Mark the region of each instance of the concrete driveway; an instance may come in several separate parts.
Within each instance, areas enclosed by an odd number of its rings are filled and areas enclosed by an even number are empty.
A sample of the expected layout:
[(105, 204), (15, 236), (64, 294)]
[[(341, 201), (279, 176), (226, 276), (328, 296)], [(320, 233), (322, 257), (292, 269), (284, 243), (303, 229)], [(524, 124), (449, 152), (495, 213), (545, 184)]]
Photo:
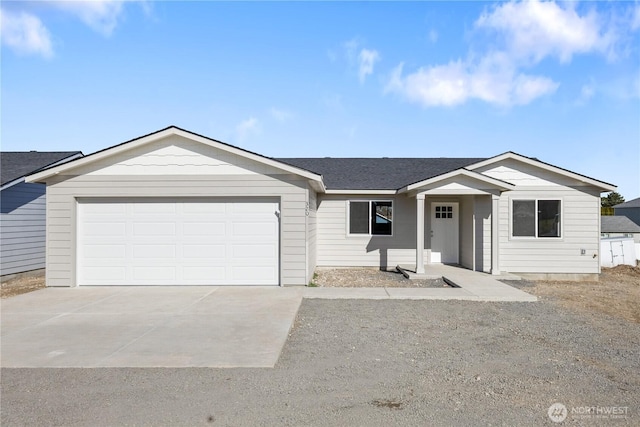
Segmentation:
[(81, 287), (77, 288), (49, 288), (3, 300), (1, 304), (1, 367), (274, 367), (286, 341), (302, 299), (302, 289), (271, 287)]

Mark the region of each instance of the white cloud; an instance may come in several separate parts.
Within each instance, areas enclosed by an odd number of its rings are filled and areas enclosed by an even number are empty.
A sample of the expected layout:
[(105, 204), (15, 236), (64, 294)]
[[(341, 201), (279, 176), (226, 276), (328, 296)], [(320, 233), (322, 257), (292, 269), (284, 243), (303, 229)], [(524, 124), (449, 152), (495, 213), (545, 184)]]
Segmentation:
[(260, 123), (255, 117), (251, 117), (239, 123), (236, 127), (236, 134), (238, 141), (242, 142), (246, 140), (249, 136), (259, 134), (260, 132)]
[(362, 49), (358, 55), (359, 65), (359, 70), (358, 74), (360, 83), (364, 83), (367, 76), (373, 73), (374, 64), (380, 60), (380, 55), (376, 50)]
[(88, 26), (94, 30), (106, 36), (110, 36), (117, 25), (123, 9), (123, 1), (117, 0), (93, 0), (89, 1), (51, 1), (50, 5), (56, 8), (70, 13), (76, 16)]
[(591, 82), (585, 84), (581, 87), (580, 96), (577, 102), (577, 104), (583, 104), (585, 103), (595, 95), (596, 90), (595, 85), (593, 81), (589, 81)]
[[(561, 84), (548, 77), (525, 72), (547, 58), (553, 58), (562, 63), (569, 63), (576, 54), (599, 53), (610, 59), (615, 58), (615, 51), (629, 25), (622, 29), (614, 19), (599, 14), (594, 7), (589, 7), (587, 12), (579, 12), (575, 3), (542, 2), (538, 0), (499, 3), (484, 11), (475, 22), (476, 30), (489, 30), (498, 35), (492, 50), (478, 53), (470, 51), (465, 59), (452, 60), (447, 63), (421, 67), (404, 75), (402, 63), (392, 72), (385, 91), (399, 94), (409, 101), (425, 106), (456, 106), (473, 99), (500, 106), (526, 105), (541, 97), (555, 92)], [(593, 87), (584, 86), (581, 96), (584, 101), (593, 95)]]
[(534, 76), (523, 74), (519, 74), (511, 81), (510, 96), (510, 101), (506, 104), (511, 103), (519, 105), (525, 105), (542, 96), (555, 92), (560, 84), (548, 78), (540, 76)]
[(356, 38), (355, 38), (343, 43), (344, 52), (348, 62), (352, 64), (355, 63), (357, 54), (357, 50), (360, 43)]
[(564, 3), (564, 8), (554, 2), (541, 2), (537, 0), (530, 1), (501, 3), (493, 8), (490, 12), (485, 11), (475, 23), (477, 27), (496, 30), (504, 36), (509, 53), (514, 57), (532, 60), (537, 63), (548, 56), (556, 56), (563, 63), (569, 62), (574, 54), (596, 51), (607, 53), (615, 41), (613, 33), (604, 31), (601, 17), (593, 10), (581, 16), (575, 9), (573, 3)]
[[(373, 49), (361, 48), (362, 43), (357, 37), (343, 43), (342, 47), (346, 61), (351, 69), (357, 68), (358, 77), (361, 84), (365, 82), (367, 76), (372, 74), (376, 62), (380, 61), (381, 57), (379, 52)], [(333, 62), (336, 58), (331, 50), (328, 58)]]
[(428, 36), (429, 40), (431, 43), (435, 43), (438, 41), (439, 35), (437, 31), (433, 29), (432, 28), (429, 32)]
[[(54, 54), (51, 39), (51, 34), (36, 12), (42, 12), (45, 7), (61, 11), (76, 17), (89, 27), (105, 36), (111, 35), (121, 19), (124, 9), (125, 0), (93, 0), (77, 1), (50, 0), (39, 2), (12, 2), (10, 11), (6, 8), (0, 9), (2, 19), (0, 31), (2, 43), (19, 53), (26, 54), (39, 54), (45, 57), (50, 57)], [(145, 0), (135, 2), (141, 6), (145, 14), (149, 15), (151, 10), (150, 3)]]
[(631, 23), (631, 29), (634, 31), (640, 28), (640, 5), (636, 5), (633, 11), (633, 15)]
[(273, 107), (269, 111), (270, 115), (276, 120), (280, 122), (285, 122), (289, 120), (294, 116), (291, 112)]
[(12, 12), (5, 9), (0, 9), (0, 37), (3, 44), (20, 54), (33, 54), (40, 55), (46, 58), (53, 56), (53, 50), (50, 33), (37, 16), (24, 12)]
[(477, 64), (460, 61), (452, 61), (447, 64), (421, 68), (403, 77), (403, 63), (394, 69), (385, 91), (399, 94), (408, 100), (426, 107), (441, 106), (451, 107), (462, 104), (470, 100), (475, 99), (500, 106), (525, 105), (542, 96), (555, 92), (560, 85), (547, 77), (527, 75), (519, 72), (502, 54), (493, 54), (485, 57)]

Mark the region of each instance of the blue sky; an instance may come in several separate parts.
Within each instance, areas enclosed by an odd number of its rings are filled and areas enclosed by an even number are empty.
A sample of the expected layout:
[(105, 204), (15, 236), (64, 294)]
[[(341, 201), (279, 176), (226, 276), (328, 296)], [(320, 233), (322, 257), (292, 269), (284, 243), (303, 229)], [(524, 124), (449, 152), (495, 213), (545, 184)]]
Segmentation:
[(640, 196), (640, 2), (499, 2), (310, 2), (173, 2), (61, 1), (2, 2), (1, 150), (81, 150), (87, 154), (173, 124), (268, 156), (397, 157), (488, 157), (510, 150), (618, 185), (626, 200)]

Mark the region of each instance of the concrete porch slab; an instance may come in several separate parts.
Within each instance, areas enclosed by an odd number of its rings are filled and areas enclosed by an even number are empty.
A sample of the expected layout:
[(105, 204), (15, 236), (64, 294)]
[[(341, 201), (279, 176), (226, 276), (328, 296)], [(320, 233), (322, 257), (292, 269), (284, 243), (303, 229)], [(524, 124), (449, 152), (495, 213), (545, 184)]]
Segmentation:
[[(536, 297), (506, 284), (498, 280), (518, 280), (518, 277), (510, 274), (502, 276), (496, 276), (469, 270), (456, 266), (437, 264), (425, 265), (426, 274), (443, 278), (454, 285), (474, 296), (474, 299), (482, 301), (503, 301), (526, 302), (533, 302), (538, 301)], [(415, 266), (404, 266), (398, 266), (399, 271), (404, 271), (415, 274)]]

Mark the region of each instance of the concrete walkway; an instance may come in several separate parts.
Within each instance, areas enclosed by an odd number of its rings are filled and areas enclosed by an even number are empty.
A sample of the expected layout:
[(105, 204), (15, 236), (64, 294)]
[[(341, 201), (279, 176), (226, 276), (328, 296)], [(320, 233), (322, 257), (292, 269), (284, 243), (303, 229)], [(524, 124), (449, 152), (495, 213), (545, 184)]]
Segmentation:
[[(402, 299), (425, 300), (463, 300), (484, 301), (536, 302), (537, 297), (517, 289), (496, 279), (519, 279), (515, 276), (510, 275), (500, 276), (494, 276), (457, 267), (445, 265), (431, 265), (426, 268), (427, 272), (418, 278), (442, 278), (458, 287), (446, 288), (397, 288), (393, 287), (379, 288), (333, 288), (329, 287), (315, 288), (303, 288), (303, 298), (340, 299)], [(415, 270), (415, 266), (403, 266), (403, 270)]]

